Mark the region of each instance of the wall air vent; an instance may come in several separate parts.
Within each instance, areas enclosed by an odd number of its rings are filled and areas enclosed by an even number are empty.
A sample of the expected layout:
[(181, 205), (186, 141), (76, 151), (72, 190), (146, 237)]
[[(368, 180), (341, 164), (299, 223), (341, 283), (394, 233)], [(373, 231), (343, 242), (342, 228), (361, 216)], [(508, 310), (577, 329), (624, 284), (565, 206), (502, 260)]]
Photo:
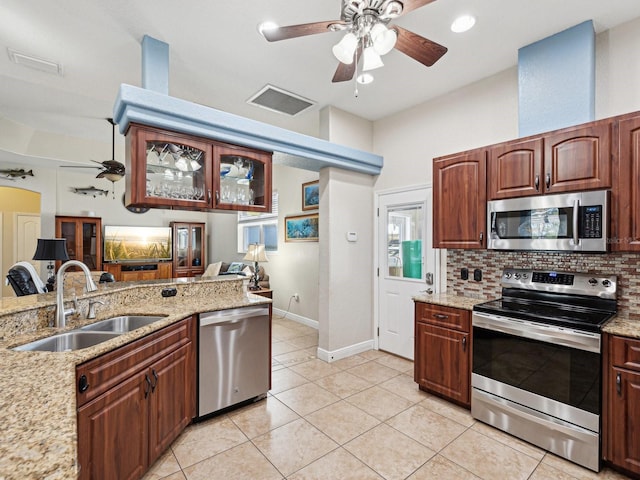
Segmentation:
[(290, 116), (294, 116), (313, 106), (315, 102), (271, 85), (267, 85), (246, 101), (247, 103), (279, 113), (285, 114)]
[(63, 67), (61, 64), (22, 53), (16, 51), (10, 48), (7, 48), (8, 55), (11, 61), (17, 64), (48, 73), (63, 76)]

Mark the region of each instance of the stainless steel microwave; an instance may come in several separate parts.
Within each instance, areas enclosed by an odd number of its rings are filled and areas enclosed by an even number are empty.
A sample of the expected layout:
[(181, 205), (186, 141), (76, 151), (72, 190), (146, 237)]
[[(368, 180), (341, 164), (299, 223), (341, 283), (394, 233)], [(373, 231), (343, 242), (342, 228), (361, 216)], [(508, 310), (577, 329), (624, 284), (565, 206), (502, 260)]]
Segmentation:
[(528, 250), (606, 252), (607, 246), (609, 219), (609, 203), (610, 193), (606, 190), (547, 195), (488, 201), (488, 249), (507, 250)]

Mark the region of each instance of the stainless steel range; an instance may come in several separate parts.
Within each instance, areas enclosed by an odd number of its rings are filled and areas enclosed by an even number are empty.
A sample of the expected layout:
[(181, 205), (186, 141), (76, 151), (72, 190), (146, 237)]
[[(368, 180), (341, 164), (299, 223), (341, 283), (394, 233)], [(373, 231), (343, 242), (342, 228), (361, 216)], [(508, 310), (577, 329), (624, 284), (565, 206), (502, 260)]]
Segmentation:
[(601, 326), (615, 314), (617, 306), (616, 298), (617, 280), (615, 276), (600, 277), (586, 274), (518, 269), (505, 269), (502, 278), (502, 298), (474, 306), (473, 317), (473, 355), (471, 412), (473, 417), (597, 472), (600, 468), (601, 392)]

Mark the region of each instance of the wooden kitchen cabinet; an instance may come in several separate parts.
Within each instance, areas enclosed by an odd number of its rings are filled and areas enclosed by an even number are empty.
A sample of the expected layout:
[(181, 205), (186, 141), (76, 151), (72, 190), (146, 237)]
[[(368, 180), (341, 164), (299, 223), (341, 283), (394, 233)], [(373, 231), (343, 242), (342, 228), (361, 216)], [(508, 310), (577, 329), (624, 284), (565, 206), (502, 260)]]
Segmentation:
[(188, 318), (76, 367), (78, 418), (78, 457), (81, 479), (140, 479), (145, 472), (191, 421), (195, 415), (195, 318)]
[(148, 262), (146, 263), (129, 263), (125, 264), (117, 263), (105, 263), (103, 266), (104, 270), (114, 275), (115, 281), (138, 281), (164, 279), (168, 279), (173, 277), (173, 270), (171, 262)]
[(489, 200), (519, 197), (536, 195), (610, 188), (612, 184), (611, 152), (612, 124), (611, 120), (604, 120), (544, 134), (511, 141), (489, 147), (488, 174), (487, 190)]
[[(83, 262), (90, 270), (95, 271), (102, 269), (102, 225), (101, 218), (95, 217), (65, 216), (55, 216), (55, 238), (66, 238), (66, 246), (69, 259)], [(56, 261), (56, 270), (59, 268), (62, 262)]]
[(604, 334), (605, 353), (603, 377), (604, 381), (603, 390), (603, 455), (605, 460), (615, 467), (640, 476), (640, 340), (613, 335)]
[(214, 170), (213, 186), (214, 190), (213, 209), (264, 212), (270, 212), (272, 195), (271, 169), (272, 157), (271, 153), (229, 145), (216, 143), (213, 148)]
[(125, 201), (126, 205), (143, 206), (159, 208), (212, 209), (212, 175), (213, 169), (211, 144), (201, 138), (160, 129), (133, 124), (129, 129), (126, 136), (126, 171), (125, 178), (126, 186)]
[(444, 157), (434, 158), (433, 163), (433, 248), (447, 248), (470, 249), (486, 247), (486, 150), (478, 149)]
[(543, 183), (544, 193), (557, 193), (610, 188), (612, 184), (611, 165), (612, 120), (608, 119), (566, 129), (544, 135), (544, 179)]
[(616, 125), (616, 148), (614, 148), (616, 160), (614, 164), (612, 198), (610, 247), (612, 251), (640, 251), (640, 117), (637, 113), (620, 118)]
[(470, 311), (425, 303), (415, 302), (415, 341), (414, 380), (421, 390), (436, 394), (470, 409), (471, 326)]
[(272, 153), (228, 144), (204, 138), (132, 123), (126, 135), (126, 186), (125, 201), (126, 205), (193, 210), (225, 210), (270, 212), (272, 183), (271, 174)]
[(206, 227), (205, 223), (195, 223), (174, 222), (170, 223), (173, 231), (173, 273), (175, 277), (187, 277), (200, 276), (204, 273), (205, 267), (205, 261)]
[(508, 142), (490, 147), (487, 171), (488, 183), (488, 199), (493, 200), (526, 196), (537, 195), (542, 192), (543, 146), (542, 137), (533, 139), (519, 140)]

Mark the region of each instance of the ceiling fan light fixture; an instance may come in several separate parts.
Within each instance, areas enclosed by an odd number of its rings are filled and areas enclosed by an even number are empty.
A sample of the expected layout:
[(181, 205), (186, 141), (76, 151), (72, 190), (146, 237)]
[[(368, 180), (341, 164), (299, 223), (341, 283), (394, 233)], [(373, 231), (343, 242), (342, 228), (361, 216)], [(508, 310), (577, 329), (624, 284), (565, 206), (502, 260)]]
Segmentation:
[(385, 66), (379, 54), (375, 50), (373, 46), (365, 47), (363, 54), (363, 58), (362, 71), (364, 72), (376, 69)]
[(372, 83), (374, 80), (374, 76), (371, 74), (367, 72), (368, 73), (363, 73), (358, 76), (356, 81), (360, 84), (364, 85)]
[(451, 30), (455, 33), (462, 33), (467, 31), (471, 29), (475, 25), (476, 19), (471, 15), (464, 14), (460, 16), (455, 19), (451, 25)]
[(374, 49), (378, 55), (384, 55), (390, 52), (395, 46), (397, 39), (397, 33), (394, 29), (389, 29), (382, 23), (376, 23), (371, 30), (370, 34)]
[(356, 36), (352, 32), (348, 32), (332, 49), (332, 51), (335, 57), (342, 63), (348, 65), (352, 63), (355, 51), (357, 46), (358, 40)]
[(384, 10), (381, 15), (382, 17), (387, 18), (395, 18), (401, 15), (403, 10), (403, 4), (398, 1), (390, 1), (386, 6)]
[(118, 181), (122, 179), (124, 175), (117, 173), (109, 172), (105, 172), (100, 174), (102, 177), (100, 178), (105, 178), (113, 183)]

